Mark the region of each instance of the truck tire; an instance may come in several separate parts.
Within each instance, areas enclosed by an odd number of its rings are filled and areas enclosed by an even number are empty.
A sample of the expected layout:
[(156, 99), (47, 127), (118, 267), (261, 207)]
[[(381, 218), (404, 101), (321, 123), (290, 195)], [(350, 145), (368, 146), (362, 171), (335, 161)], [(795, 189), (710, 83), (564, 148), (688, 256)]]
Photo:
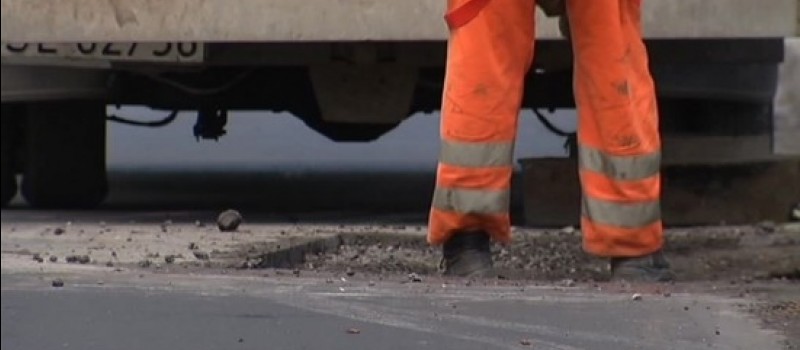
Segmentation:
[(0, 141), (1, 145), (0, 150), (0, 205), (5, 208), (17, 193), (16, 170), (14, 158), (16, 152), (17, 131), (18, 131), (16, 123), (19, 118), (20, 106), (4, 103), (2, 106), (2, 117), (0, 117), (0, 127), (1, 137)]
[(106, 135), (105, 104), (97, 101), (59, 101), (51, 102), (32, 103), (28, 106), (25, 126), (27, 148), (24, 163), (22, 186), (22, 195), (29, 204), (36, 208), (70, 209), (75, 208), (91, 208), (100, 204), (106, 197), (108, 190), (106, 167)]

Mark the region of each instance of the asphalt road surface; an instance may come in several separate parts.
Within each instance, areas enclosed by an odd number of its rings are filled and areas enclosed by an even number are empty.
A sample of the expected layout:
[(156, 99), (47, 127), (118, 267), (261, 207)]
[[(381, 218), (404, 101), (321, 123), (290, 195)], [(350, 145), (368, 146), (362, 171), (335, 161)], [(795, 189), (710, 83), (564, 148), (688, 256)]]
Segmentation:
[(461, 281), (431, 279), (418, 283), (404, 283), (398, 279), (372, 282), (357, 279), (331, 282), (312, 277), (259, 277), (204, 275), (149, 275), (137, 276), (136, 272), (105, 273), (89, 270), (58, 273), (68, 282), (61, 288), (50, 287), (47, 277), (43, 280), (19, 271), (4, 274), (2, 282), (2, 345), (4, 349), (251, 349), (398, 349), (419, 348), (452, 349), (780, 349), (780, 337), (759, 327), (756, 320), (737, 310), (737, 300), (694, 293), (676, 293), (668, 297), (644, 292), (641, 300), (634, 300), (630, 294), (597, 291), (587, 287), (561, 288), (531, 285), (466, 285)]

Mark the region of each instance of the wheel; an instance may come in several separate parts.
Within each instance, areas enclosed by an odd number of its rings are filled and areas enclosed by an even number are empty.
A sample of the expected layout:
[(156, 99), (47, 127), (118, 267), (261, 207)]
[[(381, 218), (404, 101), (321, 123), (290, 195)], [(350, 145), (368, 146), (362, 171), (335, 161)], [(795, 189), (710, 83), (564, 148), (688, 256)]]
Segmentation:
[(3, 104), (0, 119), (0, 130), (2, 133), (0, 141), (1, 145), (0, 152), (0, 206), (5, 207), (17, 193), (16, 170), (15, 157), (19, 138), (19, 134), (18, 122), (23, 111), (20, 105), (7, 104)]
[(24, 162), (22, 189), (22, 195), (29, 204), (37, 208), (89, 208), (97, 206), (105, 199), (108, 189), (106, 170), (106, 135), (105, 104), (97, 101), (58, 101), (35, 103), (28, 105), (25, 125), (26, 151)]

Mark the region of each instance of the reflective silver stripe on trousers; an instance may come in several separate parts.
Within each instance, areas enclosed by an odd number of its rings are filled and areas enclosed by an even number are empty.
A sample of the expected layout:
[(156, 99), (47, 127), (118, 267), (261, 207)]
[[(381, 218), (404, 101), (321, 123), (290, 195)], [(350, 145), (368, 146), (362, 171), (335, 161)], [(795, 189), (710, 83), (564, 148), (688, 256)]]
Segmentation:
[(437, 187), (434, 192), (433, 201), (433, 207), (440, 210), (460, 213), (473, 214), (502, 214), (507, 213), (509, 209), (510, 193), (508, 190), (479, 190), (463, 189), (445, 188)]
[(514, 146), (512, 142), (490, 143), (470, 143), (446, 140), (442, 140), (440, 158), (440, 162), (445, 164), (464, 167), (488, 167), (511, 166), (513, 161), (512, 159)]
[(658, 174), (660, 167), (661, 153), (657, 151), (646, 155), (630, 156), (616, 156), (607, 154), (599, 150), (581, 145), (579, 148), (579, 163), (582, 168), (604, 174), (612, 179), (623, 180), (641, 180)]
[(591, 198), (584, 195), (582, 201), (582, 209), (583, 215), (590, 220), (597, 223), (626, 228), (640, 228), (651, 224), (661, 219), (660, 204), (658, 200), (654, 201), (634, 203), (617, 203)]

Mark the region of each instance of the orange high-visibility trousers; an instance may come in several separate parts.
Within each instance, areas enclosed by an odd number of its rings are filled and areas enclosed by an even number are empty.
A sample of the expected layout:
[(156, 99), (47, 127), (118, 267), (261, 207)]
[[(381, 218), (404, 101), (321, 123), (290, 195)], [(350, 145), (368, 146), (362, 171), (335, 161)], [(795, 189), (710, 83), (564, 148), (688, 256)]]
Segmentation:
[[(660, 142), (654, 85), (648, 67), (647, 52), (642, 40), (640, 0), (567, 0), (574, 55), (574, 90), (579, 118), (578, 129), (580, 179), (583, 194), (581, 223), (586, 251), (599, 256), (640, 256), (659, 250), (663, 242), (659, 203), (660, 189)], [(447, 20), (451, 27), (442, 110), (441, 132), (442, 144), (429, 225), (428, 242), (435, 245), (441, 244), (460, 231), (485, 230), (498, 242), (510, 241), (509, 194), (513, 165), (512, 157), (525, 78), (533, 57), (535, 0), (449, 0)]]

